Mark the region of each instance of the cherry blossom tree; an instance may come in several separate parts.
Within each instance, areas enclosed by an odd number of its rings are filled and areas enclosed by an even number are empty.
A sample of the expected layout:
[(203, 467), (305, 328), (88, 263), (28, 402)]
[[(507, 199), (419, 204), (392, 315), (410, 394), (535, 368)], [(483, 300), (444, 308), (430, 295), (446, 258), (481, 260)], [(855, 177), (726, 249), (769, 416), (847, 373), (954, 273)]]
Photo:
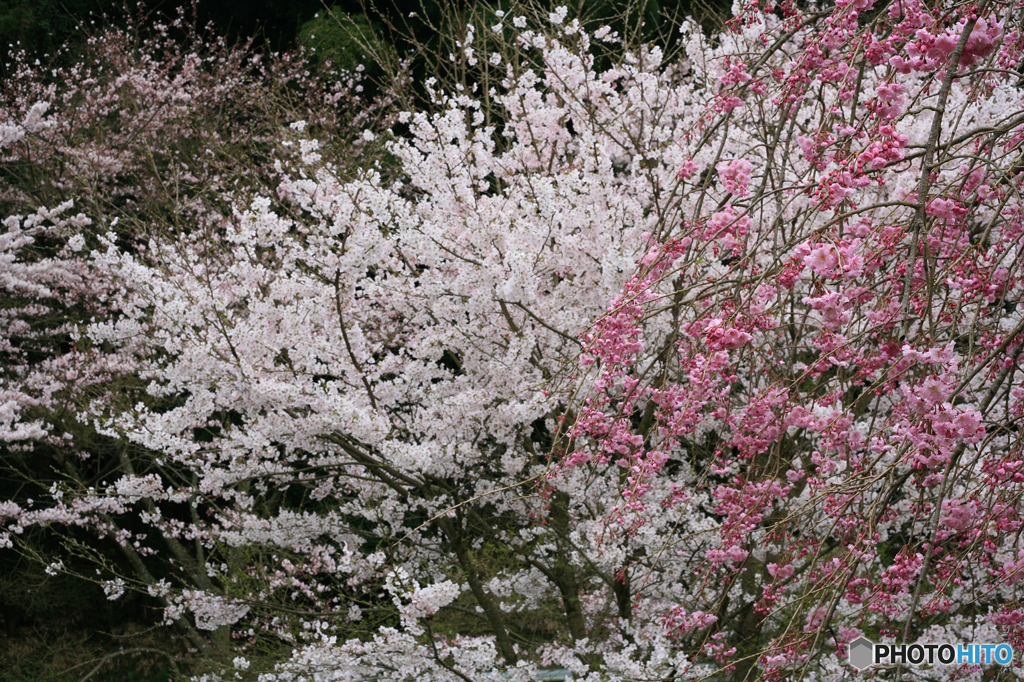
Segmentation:
[[(725, 31), (711, 36), (686, 23), (679, 54), (651, 45), (624, 46), (609, 28), (587, 31), (567, 12), (494, 11), (495, 24), (465, 27), (450, 58), (460, 79), (425, 82), (430, 105), (400, 113), (391, 131), (367, 129), (360, 139), (387, 152), (359, 168), (341, 162), (303, 116), (272, 138), (273, 186), (217, 187), (218, 211), (194, 212), (189, 229), (97, 234), (88, 255), (90, 266), (109, 275), (108, 317), (75, 328), (91, 346), (132, 362), (130, 399), (90, 398), (78, 415), (118, 447), (119, 469), (91, 488), (59, 488), (36, 506), (5, 503), (3, 539), (37, 523), (90, 527), (126, 547), (132, 570), (106, 565), (108, 595), (141, 589), (164, 600), (166, 620), (185, 629), (212, 661), (206, 679), (530, 679), (538, 665), (568, 666), (578, 679), (841, 679), (846, 644), (861, 635), (898, 641), (1008, 641), (1020, 647), (1021, 495), (1021, 317), (1018, 313), (1022, 115), (1020, 2), (946, 3), (852, 1), (818, 6), (738, 4)], [(42, 426), (20, 420), (21, 440), (40, 438)], [(947, 679), (949, 669), (914, 670), (924, 679)], [(33, 127), (29, 111), (10, 130)], [(957, 674), (983, 680), (977, 665)]]
[(673, 563), (678, 602), (661, 621), (682, 647), (715, 659), (736, 678), (841, 677), (845, 644), (861, 634), (906, 641), (1009, 641), (1019, 646), (1018, 452), (1020, 319), (1017, 302), (1021, 117), (1018, 63), (1021, 37), (1011, 7), (857, 3), (807, 13), (784, 5), (770, 17), (746, 7), (716, 44), (693, 31), (686, 46), (702, 117), (682, 143), (674, 195), (648, 210), (665, 218), (649, 236), (651, 247), (610, 308), (587, 335), (581, 365), (588, 370), (584, 407), (568, 429), (560, 469), (568, 476), (619, 471), (621, 496), (608, 511), (628, 538), (668, 527), (654, 565), (651, 542), (634, 565), (652, 583)]
[[(136, 470), (125, 444), (96, 433), (84, 409), (140, 398), (139, 365), (134, 354), (91, 340), (86, 325), (104, 326), (116, 315), (111, 296), (130, 295), (130, 284), (89, 253), (105, 235), (118, 235), (121, 245), (145, 260), (148, 235), (158, 232), (164, 239), (196, 239), (200, 224), (230, 210), (238, 197), (278, 185), (282, 168), (271, 159), (282, 129), (302, 111), (315, 133), (337, 145), (336, 159), (351, 163), (372, 146), (356, 134), (378, 125), (389, 104), (387, 97), (365, 97), (359, 73), (312, 73), (303, 54), (262, 55), (250, 45), (232, 46), (188, 22), (184, 13), (177, 20), (155, 24), (150, 16), (135, 16), (126, 27), (92, 31), (53, 59), (54, 68), (15, 54), (0, 96), (0, 205), (5, 223), (0, 245), (0, 320), (0, 462), (4, 483), (2, 548), (22, 537), (19, 549), (46, 560), (48, 575), (76, 571), (68, 557), (39, 556), (40, 544), (25, 536), (26, 529), (62, 527), (56, 540), (80, 560), (103, 568), (84, 577), (104, 581), (111, 597), (125, 592), (118, 572), (127, 570), (142, 584), (155, 582), (165, 561), (125, 542), (123, 526), (133, 522), (124, 505), (83, 503), (76, 495), (113, 480), (110, 474)], [(163, 549), (193, 568), (202, 564), (202, 550), (167, 539)], [(208, 651), (211, 643), (182, 619), (175, 619), (192, 648)], [(120, 565), (108, 568), (111, 544), (120, 548)], [(97, 540), (85, 544), (76, 529), (90, 532)], [(214, 649), (224, 649), (228, 632), (223, 630)]]

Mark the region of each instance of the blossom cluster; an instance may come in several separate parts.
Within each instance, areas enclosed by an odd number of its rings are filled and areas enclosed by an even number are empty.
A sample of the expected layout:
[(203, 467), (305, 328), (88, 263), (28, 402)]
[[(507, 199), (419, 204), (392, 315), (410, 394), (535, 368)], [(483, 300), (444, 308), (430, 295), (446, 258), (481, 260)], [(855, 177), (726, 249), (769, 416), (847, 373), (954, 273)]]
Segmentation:
[[(509, 16), (465, 32), (450, 60), (473, 77), (465, 83), (427, 82), (430, 105), (396, 113), (394, 127), (355, 136), (384, 152), (360, 165), (341, 160), (304, 115), (259, 139), (274, 150), (271, 167), (239, 191), (190, 171), (176, 181), (199, 184), (189, 229), (120, 233), (106, 212), (70, 217), (73, 207), (9, 217), (0, 250), (4, 286), (31, 301), (9, 317), (25, 321), (41, 300), (73, 301), (93, 280), (103, 284), (101, 314), (68, 327), (96, 361), (133, 376), (126, 401), (101, 388), (78, 394), (76, 418), (121, 447), (107, 480), (82, 487), (71, 474), (38, 501), (0, 501), (0, 543), (11, 543), (30, 526), (59, 524), (92, 530), (144, 566), (165, 559), (171, 581), (138, 574), (104, 583), (111, 597), (136, 588), (164, 601), (167, 622), (253, 680), (529, 679), (542, 664), (566, 667), (580, 680), (700, 679), (725, 670), (740, 679), (843, 679), (847, 643), (868, 632), (921, 640), (1024, 641), (1018, 586), (1024, 563), (1017, 543), (1024, 478), (1021, 264), (1024, 101), (1013, 70), (1024, 48), (1020, 3), (955, 4), (854, 0), (806, 13), (793, 4), (736, 6), (734, 19), (715, 37), (688, 21), (677, 57), (652, 44), (625, 49), (606, 59), (611, 29), (590, 32), (567, 11)], [(57, 438), (32, 367), (24, 362), (0, 404), (4, 441), (27, 444)], [(39, 97), (1, 127), (6, 151), (70, 125)], [(115, 185), (128, 161), (95, 155)], [(59, 256), (30, 250), (43, 234), (54, 234)], [(282, 648), (278, 660), (252, 662), (270, 640)], [(529, 649), (521, 635), (555, 622)], [(162, 102), (184, 102), (182, 90), (168, 87)], [(40, 376), (59, 376), (57, 352)], [(501, 59), (476, 59), (500, 41)]]

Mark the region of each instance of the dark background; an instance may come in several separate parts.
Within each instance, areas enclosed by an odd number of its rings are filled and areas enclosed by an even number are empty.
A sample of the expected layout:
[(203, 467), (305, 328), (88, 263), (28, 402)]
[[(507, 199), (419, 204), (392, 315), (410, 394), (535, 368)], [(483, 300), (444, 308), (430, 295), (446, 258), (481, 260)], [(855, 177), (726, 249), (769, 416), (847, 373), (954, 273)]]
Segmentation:
[[(282, 51), (295, 47), (295, 39), (302, 24), (325, 10), (325, 2), (321, 0), (148, 0), (142, 3), (154, 16), (173, 17), (184, 7), (187, 15), (195, 15), (200, 26), (212, 22), (216, 32), (235, 42), (255, 36), (257, 43), (272, 51)], [(79, 26), (93, 27), (109, 22), (121, 22), (128, 13), (138, 12), (136, 3), (123, 0), (0, 0), (0, 45), (6, 54), (13, 48), (24, 49), (34, 56), (44, 57), (80, 33)], [(652, 34), (659, 27), (690, 14), (702, 20), (710, 15), (728, 13), (732, 0), (539, 0), (542, 5), (578, 5), (595, 19), (621, 15), (626, 7), (632, 7), (632, 21), (641, 20)], [(326, 5), (354, 14), (364, 13), (377, 25), (387, 24), (389, 19), (414, 33), (417, 41), (430, 42), (430, 31), (422, 21), (406, 19), (411, 11), (426, 17), (439, 16), (441, 3), (469, 8), (473, 0), (381, 0), (326, 0)], [(508, 3), (495, 0), (486, 4), (497, 7)], [(392, 35), (401, 53), (402, 39)]]

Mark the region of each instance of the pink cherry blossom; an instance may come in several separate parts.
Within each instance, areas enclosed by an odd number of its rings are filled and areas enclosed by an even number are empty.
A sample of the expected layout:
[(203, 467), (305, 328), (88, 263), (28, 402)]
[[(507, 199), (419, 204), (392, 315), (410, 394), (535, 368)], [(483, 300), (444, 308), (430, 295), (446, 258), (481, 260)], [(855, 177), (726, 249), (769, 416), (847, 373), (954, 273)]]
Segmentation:
[[(721, 671), (738, 679), (848, 679), (836, 653), (860, 635), (1024, 642), (1016, 590), (1024, 564), (1018, 544), (1024, 488), (1024, 319), (1021, 92), (1017, 82), (1023, 15), (1014, 3), (927, 5), (846, 0), (811, 10), (796, 3), (743, 3), (720, 34), (687, 20), (675, 51), (594, 31), (565, 8), (460, 27), (447, 67), (420, 85), (428, 101), (416, 102), (402, 76), (375, 101), (358, 94), (354, 73), (328, 86), (309, 78), (298, 55), (265, 61), (217, 42), (176, 44), (177, 28), (157, 26), (149, 43), (120, 30), (97, 35), (57, 76), (20, 61), (5, 89), (0, 138), (4, 207), (0, 245), (0, 441), (13, 493), (0, 503), (0, 552), (25, 544), (35, 533), (74, 531), (81, 557), (43, 563), (52, 573), (80, 569), (117, 605), (132, 590), (160, 604), (164, 624), (194, 648), (190, 663), (271, 680), (533, 679), (539, 666), (566, 666), (578, 679), (697, 679)], [(124, 563), (97, 562), (112, 550)]]

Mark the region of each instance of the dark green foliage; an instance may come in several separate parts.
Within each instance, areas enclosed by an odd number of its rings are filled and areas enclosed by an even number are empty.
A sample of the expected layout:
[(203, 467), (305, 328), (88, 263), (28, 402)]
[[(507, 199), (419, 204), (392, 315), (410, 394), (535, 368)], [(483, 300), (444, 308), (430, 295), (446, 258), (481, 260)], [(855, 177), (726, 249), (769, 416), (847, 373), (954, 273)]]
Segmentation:
[[(169, 634), (164, 628), (155, 629), (159, 614), (151, 598), (131, 592), (115, 602), (108, 601), (99, 586), (67, 574), (48, 576), (34, 563), (9, 552), (0, 553), (0, 682), (60, 682), (64, 680), (79, 680), (95, 669), (92, 681), (132, 680), (142, 682), (164, 682), (171, 679)], [(74, 560), (60, 551), (52, 541), (40, 536), (33, 544), (52, 558), (61, 557), (70, 568)], [(120, 650), (128, 652), (124, 655), (110, 655)]]
[(75, 31), (80, 21), (88, 22), (90, 13), (99, 14), (113, 10), (118, 6), (113, 0), (0, 0), (0, 42), (5, 52), (13, 46), (35, 53), (52, 52), (62, 45)]
[(336, 7), (329, 12), (319, 12), (313, 19), (302, 24), (297, 39), (299, 45), (313, 53), (313, 61), (319, 65), (335, 70), (354, 72), (360, 66), (369, 67), (371, 75), (380, 76), (375, 71), (377, 66), (366, 53), (365, 45), (375, 45), (382, 49), (388, 49), (388, 46), (380, 45), (381, 28), (373, 26), (364, 14), (346, 14)]

